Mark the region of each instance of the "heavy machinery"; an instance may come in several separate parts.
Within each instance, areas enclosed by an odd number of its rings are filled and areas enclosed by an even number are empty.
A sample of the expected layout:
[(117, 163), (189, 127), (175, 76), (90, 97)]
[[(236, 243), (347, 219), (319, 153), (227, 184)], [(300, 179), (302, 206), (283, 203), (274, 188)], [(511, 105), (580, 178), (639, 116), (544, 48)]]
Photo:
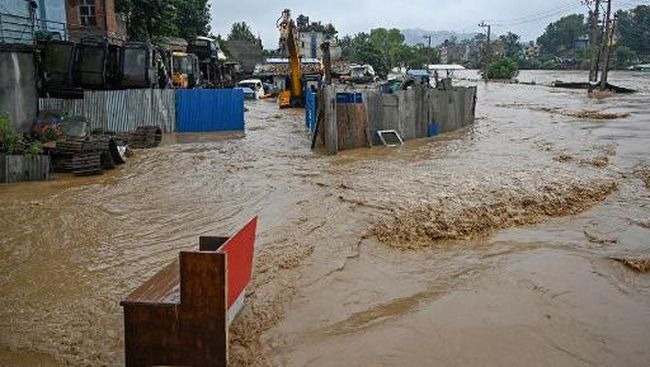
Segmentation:
[(116, 45), (111, 44), (104, 38), (86, 38), (76, 45), (73, 69), (73, 77), (75, 85), (85, 89), (116, 89), (119, 85), (119, 68), (121, 47)]
[(289, 9), (285, 9), (282, 14), (277, 23), (278, 28), (281, 34), (281, 38), (286, 44), (286, 49), (289, 59), (289, 82), (286, 89), (280, 93), (278, 100), (280, 108), (297, 108), (304, 107), (303, 84), (303, 77), (302, 73), (299, 48), (296, 37), (297, 30)]
[(196, 55), (199, 59), (199, 65), (202, 76), (202, 87), (207, 88), (224, 87), (230, 85), (231, 87), (233, 78), (226, 66), (226, 62), (227, 58), (225, 54), (221, 49), (220, 45), (217, 39), (208, 37), (199, 36), (189, 41), (187, 49), (189, 53)]
[(164, 70), (166, 82), (161, 88), (173, 87), (174, 88), (193, 88), (200, 85), (201, 81), (201, 74), (199, 66), (199, 60), (196, 55), (187, 52), (188, 47), (188, 43), (185, 39), (170, 37), (160, 37), (157, 42), (161, 56), (164, 61)]
[(37, 51), (36, 55), (39, 77), (39, 90), (42, 95), (52, 95), (57, 96), (74, 90), (73, 68), (75, 53), (75, 44), (71, 42), (55, 40), (39, 40), (37, 43)]
[(123, 45), (121, 54), (120, 71), (120, 87), (125, 89), (134, 88), (154, 88), (158, 81), (157, 61), (158, 57), (155, 49), (152, 44), (141, 42), (128, 42)]

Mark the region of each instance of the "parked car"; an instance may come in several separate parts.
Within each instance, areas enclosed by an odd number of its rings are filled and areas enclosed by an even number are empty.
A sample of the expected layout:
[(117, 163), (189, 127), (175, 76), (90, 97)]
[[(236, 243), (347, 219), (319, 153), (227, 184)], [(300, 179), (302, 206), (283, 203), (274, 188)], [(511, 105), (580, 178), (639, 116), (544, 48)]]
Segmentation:
[(255, 93), (255, 99), (260, 99), (264, 97), (266, 93), (265, 94), (263, 83), (261, 80), (257, 79), (251, 79), (247, 80), (244, 80), (238, 83), (238, 87), (244, 88), (248, 88), (254, 91)]
[(254, 100), (258, 99), (257, 95), (259, 94), (251, 88), (238, 86), (233, 89), (238, 89), (243, 91), (244, 97), (244, 99), (249, 100)]

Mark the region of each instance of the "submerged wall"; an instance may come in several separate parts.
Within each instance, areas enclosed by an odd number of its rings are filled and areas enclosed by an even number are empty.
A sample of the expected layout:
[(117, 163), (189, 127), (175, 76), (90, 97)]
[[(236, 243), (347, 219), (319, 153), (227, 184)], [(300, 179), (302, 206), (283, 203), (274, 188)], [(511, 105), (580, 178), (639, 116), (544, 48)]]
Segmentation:
[(382, 145), (377, 133), (381, 130), (396, 130), (404, 140), (409, 140), (434, 136), (440, 133), (450, 132), (473, 124), (475, 118), (476, 94), (476, 87), (459, 87), (448, 90), (440, 90), (420, 87), (391, 94), (383, 94), (378, 91), (367, 91), (359, 93), (337, 93), (335, 87), (325, 87), (318, 95), (318, 125), (314, 142), (314, 147), (325, 147), (331, 155), (343, 150)]
[(9, 114), (13, 126), (16, 131), (23, 132), (29, 131), (37, 113), (37, 106), (38, 96), (36, 86), (36, 71), (32, 49), (27, 49), (24, 51), (8, 51), (0, 50), (0, 86), (0, 113), (5, 113)]

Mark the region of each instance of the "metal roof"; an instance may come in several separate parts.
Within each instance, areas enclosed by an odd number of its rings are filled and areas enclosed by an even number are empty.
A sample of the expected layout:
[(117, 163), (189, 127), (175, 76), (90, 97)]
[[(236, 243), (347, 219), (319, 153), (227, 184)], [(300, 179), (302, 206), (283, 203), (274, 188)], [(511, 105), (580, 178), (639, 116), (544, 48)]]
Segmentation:
[(427, 67), (430, 70), (466, 70), (464, 69), (466, 68), (461, 65), (453, 64), (432, 64)]

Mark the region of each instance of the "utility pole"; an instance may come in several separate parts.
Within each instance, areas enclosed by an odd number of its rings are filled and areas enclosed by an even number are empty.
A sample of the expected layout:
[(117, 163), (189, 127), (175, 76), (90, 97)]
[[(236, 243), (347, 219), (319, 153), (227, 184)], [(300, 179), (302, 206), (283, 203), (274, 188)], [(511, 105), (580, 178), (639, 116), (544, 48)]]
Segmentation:
[(613, 39), (614, 24), (611, 18), (612, 0), (607, 0), (607, 9), (606, 22), (605, 24), (607, 31), (603, 41), (605, 42), (604, 52), (603, 55), (604, 59), (602, 65), (601, 77), (601, 81), (600, 90), (606, 90), (607, 88), (609, 67), (610, 55), (611, 50), (610, 50)]
[(485, 57), (484, 74), (484, 78), (487, 83), (489, 80), (488, 72), (492, 54), (491, 53), (491, 25), (486, 23), (485, 21), (482, 21), (478, 26), (482, 28), (487, 28), (487, 41), (485, 49)]
[(323, 53), (323, 61), (325, 72), (325, 85), (332, 85), (332, 79), (331, 54), (330, 49), (331, 51), (331, 46), (329, 41), (326, 41), (320, 46)]
[(428, 39), (428, 48), (431, 48), (432, 46), (432, 35), (427, 35), (429, 36), (423, 36), (424, 39)]
[(591, 60), (591, 66), (590, 70), (589, 79), (590, 83), (597, 82), (598, 78), (598, 68), (600, 56), (600, 47), (596, 47), (596, 45), (599, 45), (599, 21), (600, 4), (601, 0), (595, 0), (595, 3), (592, 20), (593, 25), (592, 30), (592, 42), (591, 47), (592, 51)]

